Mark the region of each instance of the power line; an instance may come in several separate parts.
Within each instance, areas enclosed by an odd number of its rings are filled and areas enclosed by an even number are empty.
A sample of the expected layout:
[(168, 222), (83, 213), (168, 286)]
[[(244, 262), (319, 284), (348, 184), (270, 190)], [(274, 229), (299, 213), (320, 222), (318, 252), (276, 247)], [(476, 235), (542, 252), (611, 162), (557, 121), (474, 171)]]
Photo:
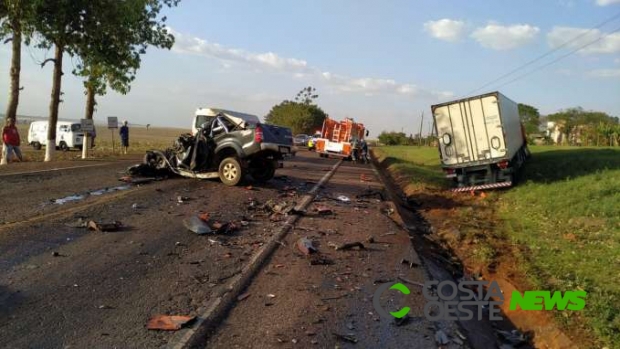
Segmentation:
[(553, 49), (536, 58), (531, 60), (526, 63), (521, 65), (516, 68), (485, 84), (478, 88), (471, 91), (464, 95), (465, 96), (470, 95), (509, 76), (522, 69), (535, 63), (557, 51), (565, 47), (569, 44), (583, 37), (591, 32), (596, 29), (598, 29), (610, 22), (620, 17), (620, 11), (618, 13), (593, 27), (586, 31), (576, 36)]
[(576, 49), (571, 51), (564, 55), (559, 57), (558, 58), (531, 71), (505, 83), (498, 86), (498, 88), (502, 87), (517, 81), (530, 75), (538, 71), (558, 62), (559, 61), (587, 47), (600, 41), (610, 35), (616, 32), (620, 31), (620, 26), (614, 30), (588, 43), (581, 46)]

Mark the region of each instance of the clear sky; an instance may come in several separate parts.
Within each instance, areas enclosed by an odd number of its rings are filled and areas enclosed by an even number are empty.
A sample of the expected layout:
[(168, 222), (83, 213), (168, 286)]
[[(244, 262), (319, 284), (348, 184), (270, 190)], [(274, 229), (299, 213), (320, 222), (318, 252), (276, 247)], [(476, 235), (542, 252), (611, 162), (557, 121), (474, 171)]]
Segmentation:
[[(487, 86), (473, 94), (498, 90), (515, 101), (533, 105), (546, 114), (565, 108), (579, 106), (620, 116), (620, 30), (620, 4), (620, 0), (460, 0), (446, 1), (424, 0), (225, 0), (182, 0), (179, 7), (168, 11), (168, 23), (177, 41), (172, 51), (149, 49), (130, 93), (124, 97), (112, 92), (100, 99), (95, 116), (100, 122), (112, 114), (131, 123), (171, 126), (188, 128), (196, 107), (215, 106), (264, 116), (274, 104), (293, 97), (304, 85), (316, 86), (319, 95), (318, 104), (333, 118), (352, 117), (366, 124), (375, 138), (382, 129), (418, 133), (420, 114), (425, 112), (424, 133), (430, 128), (430, 105), (472, 93), (485, 84), (576, 37), (581, 36), (547, 57), (497, 83)], [(22, 87), (18, 114), (47, 116), (52, 82), (51, 63), (42, 69), (36, 64), (53, 53), (24, 47), (22, 67)], [(71, 75), (72, 61), (66, 58), (60, 118), (78, 119), (83, 116), (85, 100), (81, 80)], [(10, 45), (0, 45), (0, 92), (0, 108), (6, 109)], [(601, 37), (599, 41), (560, 61), (512, 83), (499, 86)], [(610, 22), (593, 31), (587, 30), (615, 16)]]

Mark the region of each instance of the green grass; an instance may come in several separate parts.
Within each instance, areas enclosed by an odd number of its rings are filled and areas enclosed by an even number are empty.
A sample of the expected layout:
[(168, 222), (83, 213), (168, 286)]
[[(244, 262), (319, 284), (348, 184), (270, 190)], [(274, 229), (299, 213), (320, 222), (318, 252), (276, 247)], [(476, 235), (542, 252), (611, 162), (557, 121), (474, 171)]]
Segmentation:
[(421, 188), (428, 186), (435, 188), (445, 188), (448, 184), (443, 177), (439, 160), (439, 154), (437, 148), (409, 146), (392, 146), (375, 148), (374, 151), (385, 158), (385, 164), (392, 167), (397, 171), (406, 174), (411, 177), (413, 185)]
[[(586, 329), (602, 342), (613, 347), (620, 347), (620, 148), (588, 148), (548, 147), (531, 147), (533, 156), (526, 165), (520, 184), (510, 190), (494, 193), (488, 199), (497, 206), (495, 214), (501, 238), (517, 243), (521, 248), (517, 258), (531, 283), (543, 289), (566, 291), (576, 289), (588, 290), (586, 306), (580, 317), (571, 316), (566, 312), (558, 313), (559, 319), (566, 324)], [(409, 147), (385, 147), (378, 150), (401, 171), (410, 175), (416, 186), (439, 186), (446, 181), (441, 173), (436, 149)], [(484, 243), (479, 249), (482, 259), (493, 254)]]

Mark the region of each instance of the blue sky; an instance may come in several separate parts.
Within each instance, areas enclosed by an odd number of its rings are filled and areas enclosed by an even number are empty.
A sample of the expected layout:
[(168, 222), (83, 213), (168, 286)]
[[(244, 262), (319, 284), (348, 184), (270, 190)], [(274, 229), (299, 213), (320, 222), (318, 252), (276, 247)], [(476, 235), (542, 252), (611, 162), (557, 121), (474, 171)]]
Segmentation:
[[(112, 114), (131, 123), (161, 125), (188, 128), (196, 107), (214, 106), (247, 112), (262, 116), (283, 99), (291, 99), (303, 86), (314, 85), (319, 94), (318, 104), (334, 118), (352, 117), (366, 124), (374, 137), (383, 129), (418, 133), (421, 112), (425, 113), (425, 132), (430, 128), (430, 105), (465, 95), (494, 79), (566, 42), (620, 12), (620, 0), (506, 0), (430, 1), (326, 0), (304, 1), (267, 0), (225, 1), (182, 0), (179, 7), (168, 11), (168, 24), (178, 40), (171, 51), (150, 49), (130, 93), (124, 97), (112, 92), (100, 99), (95, 119), (103, 120)], [(613, 21), (571, 43), (537, 63), (473, 94), (498, 90), (515, 101), (533, 105), (546, 114), (568, 107), (579, 106), (620, 116), (620, 30), (620, 15)], [(19, 114), (47, 116), (52, 76), (51, 64), (42, 69), (36, 64), (53, 53), (24, 47), (22, 69), (22, 91)], [(79, 119), (83, 114), (85, 100), (80, 80), (70, 74), (72, 62), (66, 58), (61, 118)], [(500, 85), (604, 35), (608, 35), (575, 54), (511, 84)], [(0, 90), (8, 91), (9, 44), (0, 47)], [(0, 96), (0, 108), (5, 109), (7, 92)]]

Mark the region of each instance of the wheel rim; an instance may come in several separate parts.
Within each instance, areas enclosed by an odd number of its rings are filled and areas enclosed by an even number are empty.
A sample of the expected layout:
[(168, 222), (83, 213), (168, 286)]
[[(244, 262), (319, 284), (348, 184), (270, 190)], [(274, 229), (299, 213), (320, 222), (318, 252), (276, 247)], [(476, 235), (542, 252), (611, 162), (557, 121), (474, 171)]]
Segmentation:
[(229, 164), (225, 164), (223, 171), (224, 177), (228, 180), (232, 181), (233, 180), (237, 177), (238, 172), (236, 167), (234, 164), (228, 163)]

